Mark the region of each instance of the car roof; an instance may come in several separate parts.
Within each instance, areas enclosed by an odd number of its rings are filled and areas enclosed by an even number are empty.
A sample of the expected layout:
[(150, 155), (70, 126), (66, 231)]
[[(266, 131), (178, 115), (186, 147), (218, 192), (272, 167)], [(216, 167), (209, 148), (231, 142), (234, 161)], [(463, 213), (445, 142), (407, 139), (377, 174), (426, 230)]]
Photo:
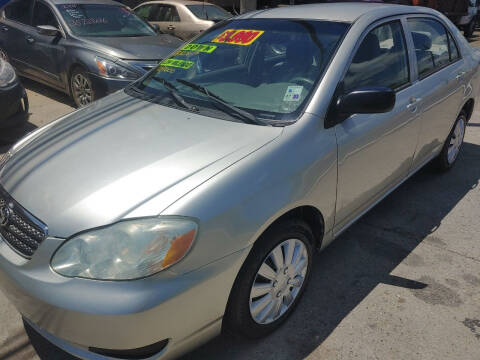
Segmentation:
[(210, 5), (214, 5), (214, 4), (206, 2), (201, 1), (185, 0), (154, 0), (156, 1), (152, 1), (144, 2), (138, 5), (143, 5), (153, 3), (160, 3), (173, 4), (192, 5), (203, 5), (201, 4)]
[(110, 0), (94, 0), (96, 1), (88, 0), (48, 0), (46, 1), (56, 5), (67, 4), (98, 4), (109, 5), (126, 6), (116, 1)]
[(379, 18), (389, 16), (403, 14), (439, 14), (435, 11), (428, 8), (412, 6), (378, 3), (357, 3), (349, 2), (347, 3), (327, 3), (287, 6), (270, 9), (255, 11), (241, 15), (239, 18), (281, 18), (286, 19), (290, 18), (301, 19), (324, 20), (344, 22), (353, 22), (365, 15), (377, 15)]

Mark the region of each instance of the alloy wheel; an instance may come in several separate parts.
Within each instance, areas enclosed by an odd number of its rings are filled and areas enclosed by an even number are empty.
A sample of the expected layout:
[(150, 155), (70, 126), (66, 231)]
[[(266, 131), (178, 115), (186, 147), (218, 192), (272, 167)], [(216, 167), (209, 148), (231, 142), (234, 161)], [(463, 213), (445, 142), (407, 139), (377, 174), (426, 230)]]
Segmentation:
[(92, 88), (89, 81), (83, 73), (78, 73), (73, 76), (72, 83), (73, 96), (74, 96), (76, 102), (81, 106), (85, 106), (89, 104), (93, 101), (93, 93)]
[(465, 132), (465, 121), (464, 117), (460, 117), (456, 124), (455, 128), (448, 147), (448, 163), (451, 164), (455, 161), (459, 153), (464, 138)]
[(1, 59), (8, 62), (8, 57), (6, 53), (0, 48), (0, 59)]
[(298, 239), (289, 239), (276, 246), (265, 259), (259, 269), (251, 288), (250, 295), (250, 313), (254, 321), (259, 324), (268, 324), (277, 320), (291, 307), (303, 286), (305, 281), (309, 264), (309, 259), (306, 247), (304, 243)]

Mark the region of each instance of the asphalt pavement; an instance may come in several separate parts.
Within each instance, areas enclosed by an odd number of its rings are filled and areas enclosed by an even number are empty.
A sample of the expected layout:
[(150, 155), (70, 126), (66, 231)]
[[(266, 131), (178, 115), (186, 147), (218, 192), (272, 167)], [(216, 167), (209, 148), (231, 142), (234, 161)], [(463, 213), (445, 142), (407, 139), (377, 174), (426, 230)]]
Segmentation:
[[(186, 356), (183, 360), (226, 359), (232, 360), (375, 359), (389, 359), (480, 360), (480, 191), (478, 186), (480, 179), (480, 107), (468, 124), (464, 146), (456, 165), (449, 173), (439, 174), (427, 167), (411, 178), (354, 225), (321, 254), (316, 255), (311, 281), (298, 308), (284, 326), (267, 338), (251, 341), (229, 335), (222, 335)], [(13, 307), (0, 292), (0, 360), (40, 359), (47, 360), (70, 360), (74, 358), (53, 347), (33, 332), (27, 335), (20, 317)], [(8, 134), (0, 133), (0, 142), (13, 139), (64, 114), (73, 110), (73, 104), (67, 96), (31, 81), (25, 81), (31, 105), (29, 122), (22, 128)], [(480, 36), (471, 43), (480, 47)], [(8, 147), (0, 147), (0, 153)]]

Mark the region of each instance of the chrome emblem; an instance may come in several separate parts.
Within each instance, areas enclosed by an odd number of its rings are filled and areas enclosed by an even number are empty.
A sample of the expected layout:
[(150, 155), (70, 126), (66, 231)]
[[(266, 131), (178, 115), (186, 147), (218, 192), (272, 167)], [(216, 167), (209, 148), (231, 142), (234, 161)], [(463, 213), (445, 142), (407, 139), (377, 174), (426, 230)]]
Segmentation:
[(9, 219), (11, 215), (11, 211), (9, 207), (7, 206), (2, 206), (0, 209), (0, 226), (3, 227), (7, 226)]

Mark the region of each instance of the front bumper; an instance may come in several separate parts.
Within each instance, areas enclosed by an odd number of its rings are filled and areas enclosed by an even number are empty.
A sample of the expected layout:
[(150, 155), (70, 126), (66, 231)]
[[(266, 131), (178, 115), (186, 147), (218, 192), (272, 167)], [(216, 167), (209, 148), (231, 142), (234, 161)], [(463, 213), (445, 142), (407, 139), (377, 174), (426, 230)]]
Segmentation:
[(25, 90), (18, 79), (14, 83), (4, 88), (0, 88), (0, 128), (10, 127), (26, 119), (28, 114), (29, 107), (28, 98)]
[(104, 349), (127, 350), (141, 348), (168, 339), (168, 346), (149, 359), (172, 359), (209, 340), (220, 332), (222, 319), (234, 280), (249, 250), (245, 249), (184, 275), (175, 275), (167, 270), (151, 277), (132, 281), (100, 281), (66, 278), (55, 273), (48, 264), (52, 253), (63, 240), (48, 238), (41, 245), (31, 260), (27, 261), (15, 253), (0, 238), (0, 288), (37, 332), (62, 349), (82, 359), (108, 359), (87, 350), (91, 347)]
[(92, 82), (92, 86), (95, 93), (95, 99), (99, 99), (124, 88), (128, 85), (135, 80), (130, 80), (114, 79), (102, 77), (97, 74), (90, 73), (89, 75)]

